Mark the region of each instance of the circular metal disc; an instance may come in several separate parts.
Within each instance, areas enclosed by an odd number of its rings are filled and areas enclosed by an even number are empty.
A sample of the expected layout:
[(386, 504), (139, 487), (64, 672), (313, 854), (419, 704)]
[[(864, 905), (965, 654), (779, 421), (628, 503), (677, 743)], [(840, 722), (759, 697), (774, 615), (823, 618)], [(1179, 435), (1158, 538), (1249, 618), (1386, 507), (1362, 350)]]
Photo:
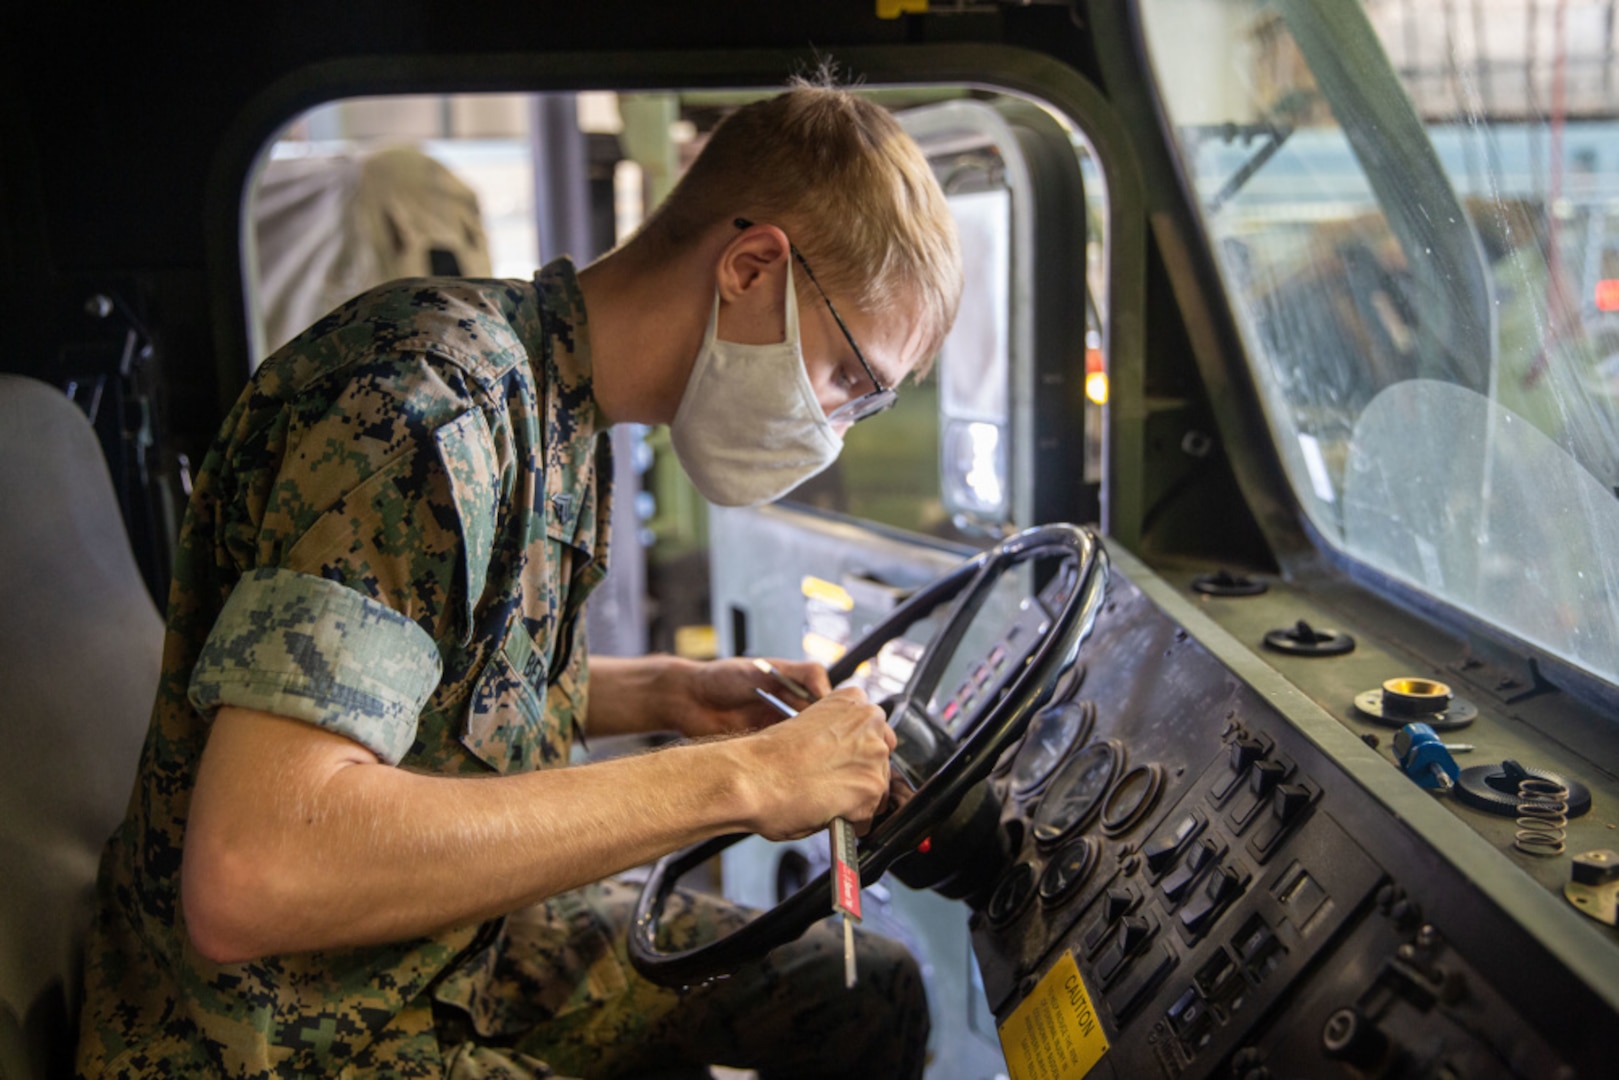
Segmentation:
[(1249, 578), (1245, 575), (1219, 572), (1196, 576), (1189, 584), (1193, 591), (1206, 595), (1221, 597), (1242, 597), (1259, 595), (1267, 592), (1268, 586), (1264, 581)]
[(1473, 722), (1478, 712), (1476, 706), (1459, 697), (1453, 697), (1448, 707), (1442, 712), (1424, 715), (1393, 711), (1385, 708), (1383, 688), (1377, 688), (1357, 695), (1353, 702), (1359, 711), (1388, 726), (1401, 727), (1413, 722), (1427, 723), (1437, 731), (1453, 730), (1464, 727)]
[[(1508, 817), (1517, 817), (1518, 795), (1515, 789), (1502, 787), (1491, 781), (1504, 781), (1507, 775), (1501, 763), (1473, 766), (1461, 771), (1455, 785), (1455, 797), (1467, 806), (1490, 813)], [(1579, 781), (1570, 779), (1552, 771), (1530, 766), (1523, 766), (1525, 774), (1529, 777), (1554, 783), (1569, 790), (1567, 817), (1577, 817), (1587, 812), (1592, 804), (1589, 789)]]
[(1351, 634), (1332, 629), (1316, 629), (1315, 633), (1321, 636), (1322, 640), (1311, 642), (1300, 641), (1296, 636), (1296, 627), (1283, 627), (1268, 632), (1263, 639), (1265, 646), (1275, 651), (1290, 655), (1313, 657), (1342, 655), (1351, 652), (1355, 647), (1355, 640)]

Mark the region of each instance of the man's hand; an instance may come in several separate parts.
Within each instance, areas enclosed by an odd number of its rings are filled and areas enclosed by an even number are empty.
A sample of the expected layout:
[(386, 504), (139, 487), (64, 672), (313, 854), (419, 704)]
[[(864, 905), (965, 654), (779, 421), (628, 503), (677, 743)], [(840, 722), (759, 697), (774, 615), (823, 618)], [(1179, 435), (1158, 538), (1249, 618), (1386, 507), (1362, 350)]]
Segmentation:
[[(780, 715), (759, 699), (755, 690), (766, 689), (799, 709), (809, 704), (744, 658), (699, 662), (667, 656), (631, 658), (592, 657), (590, 705), (587, 726), (590, 737), (671, 731), (696, 739), (719, 735), (739, 734), (765, 727), (780, 719)], [(770, 661), (780, 671), (820, 697), (831, 690), (824, 667), (811, 661)]]
[[(747, 732), (767, 727), (781, 720), (781, 714), (759, 698), (756, 691), (763, 688), (799, 710), (809, 707), (811, 702), (791, 692), (779, 681), (759, 670), (750, 658), (730, 658), (694, 665), (690, 670), (686, 700), (673, 717), (675, 729), (691, 738)], [(780, 672), (805, 687), (817, 698), (825, 697), (832, 691), (825, 669), (815, 662), (772, 659), (770, 663)]]
[(751, 766), (750, 778), (759, 811), (751, 829), (771, 840), (796, 839), (826, 828), (833, 817), (844, 817), (863, 832), (890, 792), (889, 757), (897, 741), (882, 709), (869, 703), (861, 689), (846, 686), (799, 713), (738, 742)]

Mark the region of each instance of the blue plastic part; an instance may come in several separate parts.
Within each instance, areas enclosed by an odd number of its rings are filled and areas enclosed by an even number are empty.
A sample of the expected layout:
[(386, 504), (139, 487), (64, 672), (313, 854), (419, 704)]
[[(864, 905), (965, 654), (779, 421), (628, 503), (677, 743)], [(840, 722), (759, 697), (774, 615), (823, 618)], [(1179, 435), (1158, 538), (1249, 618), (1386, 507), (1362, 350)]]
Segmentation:
[(1430, 789), (1447, 789), (1457, 781), (1460, 771), (1451, 754), (1432, 727), (1426, 723), (1413, 723), (1405, 725), (1394, 737), (1394, 748), (1402, 771), (1421, 786)]

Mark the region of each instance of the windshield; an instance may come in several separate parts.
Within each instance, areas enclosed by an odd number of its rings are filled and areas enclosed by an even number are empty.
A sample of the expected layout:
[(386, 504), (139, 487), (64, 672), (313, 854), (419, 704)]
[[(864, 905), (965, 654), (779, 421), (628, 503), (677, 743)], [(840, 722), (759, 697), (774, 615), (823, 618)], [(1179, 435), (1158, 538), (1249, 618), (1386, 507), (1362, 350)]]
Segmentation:
[(1144, 0), (1141, 19), (1161, 96), (1255, 372), (1269, 423), (1298, 499), (1318, 532), (1340, 551), (1619, 685), (1619, 124), (1614, 123), (1615, 29), (1610, 3), (1485, 0), (1433, 6), (1384, 0)]

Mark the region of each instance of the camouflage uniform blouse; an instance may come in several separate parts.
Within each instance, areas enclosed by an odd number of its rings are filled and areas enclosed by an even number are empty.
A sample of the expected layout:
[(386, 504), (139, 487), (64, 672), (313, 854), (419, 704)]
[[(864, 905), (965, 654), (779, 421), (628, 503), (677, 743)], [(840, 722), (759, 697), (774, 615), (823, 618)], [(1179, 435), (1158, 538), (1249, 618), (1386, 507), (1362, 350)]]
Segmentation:
[[(573, 267), (561, 259), (540, 271), (534, 282), (417, 280), (388, 284), (343, 305), (264, 363), (228, 417), (197, 479), (181, 538), (168, 612), (163, 674), (126, 821), (106, 847), (98, 884), (98, 912), (88, 945), (79, 1069), (91, 1075), (440, 1074), (431, 998), (473, 1003), (495, 923), (381, 947), (279, 956), (242, 964), (212, 964), (190, 947), (178, 899), (183, 829), (209, 722), (218, 705), (232, 704), (297, 718), (353, 738), (393, 765), (438, 774), (514, 773), (564, 763), (586, 703), (585, 649), (572, 641), (583, 598), (605, 572), (609, 466), (593, 397), (585, 314)], [(563, 908), (555, 921), (577, 931), (581, 913)]]

